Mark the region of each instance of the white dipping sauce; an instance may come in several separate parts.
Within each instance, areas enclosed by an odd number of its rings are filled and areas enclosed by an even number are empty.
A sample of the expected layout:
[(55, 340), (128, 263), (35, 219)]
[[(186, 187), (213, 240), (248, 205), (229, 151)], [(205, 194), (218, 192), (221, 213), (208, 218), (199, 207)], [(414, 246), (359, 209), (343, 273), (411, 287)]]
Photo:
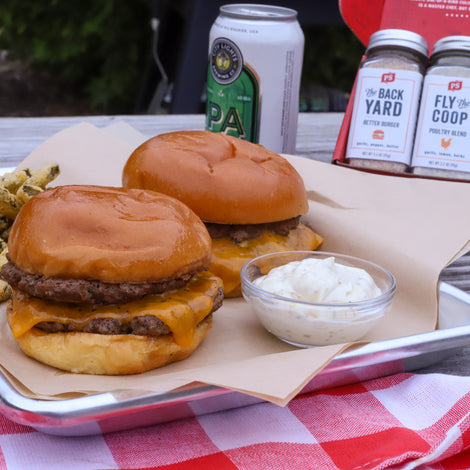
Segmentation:
[(280, 296), (299, 301), (331, 304), (327, 306), (313, 306), (285, 301), (267, 301), (258, 299), (254, 306), (264, 326), (272, 333), (284, 340), (299, 345), (323, 345), (354, 341), (365, 335), (377, 320), (384, 315), (384, 306), (380, 305), (361, 309), (354, 305), (337, 307), (330, 305), (336, 303), (347, 303), (372, 299), (381, 295), (381, 291), (372, 278), (365, 270), (338, 264), (333, 257), (323, 259), (307, 258), (301, 261), (297, 261), (272, 269), (268, 274), (252, 281), (257, 287)]
[(335, 263), (333, 256), (325, 259), (319, 259), (307, 258), (301, 261), (296, 261), (273, 269), (266, 275), (255, 280), (254, 284), (262, 289), (281, 296), (303, 301), (319, 303), (346, 302), (352, 302), (371, 299), (381, 294), (381, 292), (370, 275), (363, 269), (346, 266)]

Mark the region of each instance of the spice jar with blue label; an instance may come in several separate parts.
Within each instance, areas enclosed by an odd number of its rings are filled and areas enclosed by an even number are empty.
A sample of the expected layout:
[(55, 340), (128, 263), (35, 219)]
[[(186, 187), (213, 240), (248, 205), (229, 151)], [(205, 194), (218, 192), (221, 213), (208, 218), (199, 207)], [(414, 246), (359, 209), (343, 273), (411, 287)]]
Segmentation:
[(355, 167), (397, 173), (402, 173), (409, 170), (424, 73), (428, 62), (428, 45), (426, 39), (414, 32), (400, 29), (388, 29), (378, 31), (371, 35), (365, 58), (361, 64), (358, 74), (352, 115), (345, 158), (347, 163)]
[(419, 175), (457, 179), (470, 180), (470, 36), (448, 36), (437, 41), (433, 48), (431, 56), (431, 65), (426, 74), (424, 82), (419, 116), (412, 160), (412, 172)]

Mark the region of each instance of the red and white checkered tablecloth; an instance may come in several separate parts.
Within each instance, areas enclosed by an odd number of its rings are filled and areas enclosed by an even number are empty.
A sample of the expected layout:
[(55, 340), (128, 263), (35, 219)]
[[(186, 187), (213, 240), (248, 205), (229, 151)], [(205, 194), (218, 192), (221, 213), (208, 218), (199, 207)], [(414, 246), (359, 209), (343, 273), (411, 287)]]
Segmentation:
[(79, 470), (137, 469), (193, 470), (266, 469), (293, 470), (426, 469), (470, 469), (470, 378), (435, 374), (424, 375), (400, 374), (393, 376), (297, 397), (284, 408), (265, 403), (134, 430), (82, 437), (61, 437), (47, 435), (0, 417), (0, 469)]

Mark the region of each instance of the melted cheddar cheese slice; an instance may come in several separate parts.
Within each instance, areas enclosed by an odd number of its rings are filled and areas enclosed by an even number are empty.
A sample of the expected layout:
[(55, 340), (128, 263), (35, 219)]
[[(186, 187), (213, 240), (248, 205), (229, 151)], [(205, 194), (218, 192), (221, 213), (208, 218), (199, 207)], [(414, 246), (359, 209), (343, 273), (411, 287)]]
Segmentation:
[(74, 325), (78, 330), (82, 330), (85, 325), (95, 318), (116, 318), (125, 323), (138, 316), (149, 315), (155, 316), (168, 326), (172, 333), (175, 342), (182, 347), (187, 347), (192, 344), (195, 327), (212, 311), (213, 301), (218, 291), (223, 285), (221, 279), (208, 272), (203, 272), (195, 275), (185, 287), (160, 294), (148, 295), (140, 299), (125, 304), (93, 307), (46, 301), (26, 295), (15, 290), (12, 296), (12, 307), (9, 311), (8, 321), (14, 337), (19, 337), (41, 322), (55, 322)]
[(317, 249), (323, 243), (323, 238), (304, 225), (300, 223), (297, 228), (290, 231), (287, 236), (278, 235), (268, 231), (264, 231), (260, 237), (237, 244), (227, 238), (212, 239), (212, 254), (210, 267), (210, 271), (223, 279), (224, 285), (224, 291), (226, 296), (241, 295), (238, 291), (241, 282), (240, 277), (240, 271), (243, 265), (248, 261), (258, 256), (265, 254), (284, 251), (300, 251), (304, 250), (308, 251)]

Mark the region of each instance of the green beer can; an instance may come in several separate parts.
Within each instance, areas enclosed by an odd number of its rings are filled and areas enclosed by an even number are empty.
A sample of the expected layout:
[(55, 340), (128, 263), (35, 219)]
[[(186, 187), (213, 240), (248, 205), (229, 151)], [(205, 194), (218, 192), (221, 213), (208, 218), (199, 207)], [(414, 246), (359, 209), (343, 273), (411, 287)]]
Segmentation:
[(280, 153), (294, 153), (296, 140), (300, 81), (304, 44), (304, 36), (297, 19), (297, 11), (287, 8), (267, 5), (245, 4), (233, 4), (220, 7), (220, 13), (210, 30), (207, 90), (206, 130), (223, 133), (261, 144), (270, 150)]

